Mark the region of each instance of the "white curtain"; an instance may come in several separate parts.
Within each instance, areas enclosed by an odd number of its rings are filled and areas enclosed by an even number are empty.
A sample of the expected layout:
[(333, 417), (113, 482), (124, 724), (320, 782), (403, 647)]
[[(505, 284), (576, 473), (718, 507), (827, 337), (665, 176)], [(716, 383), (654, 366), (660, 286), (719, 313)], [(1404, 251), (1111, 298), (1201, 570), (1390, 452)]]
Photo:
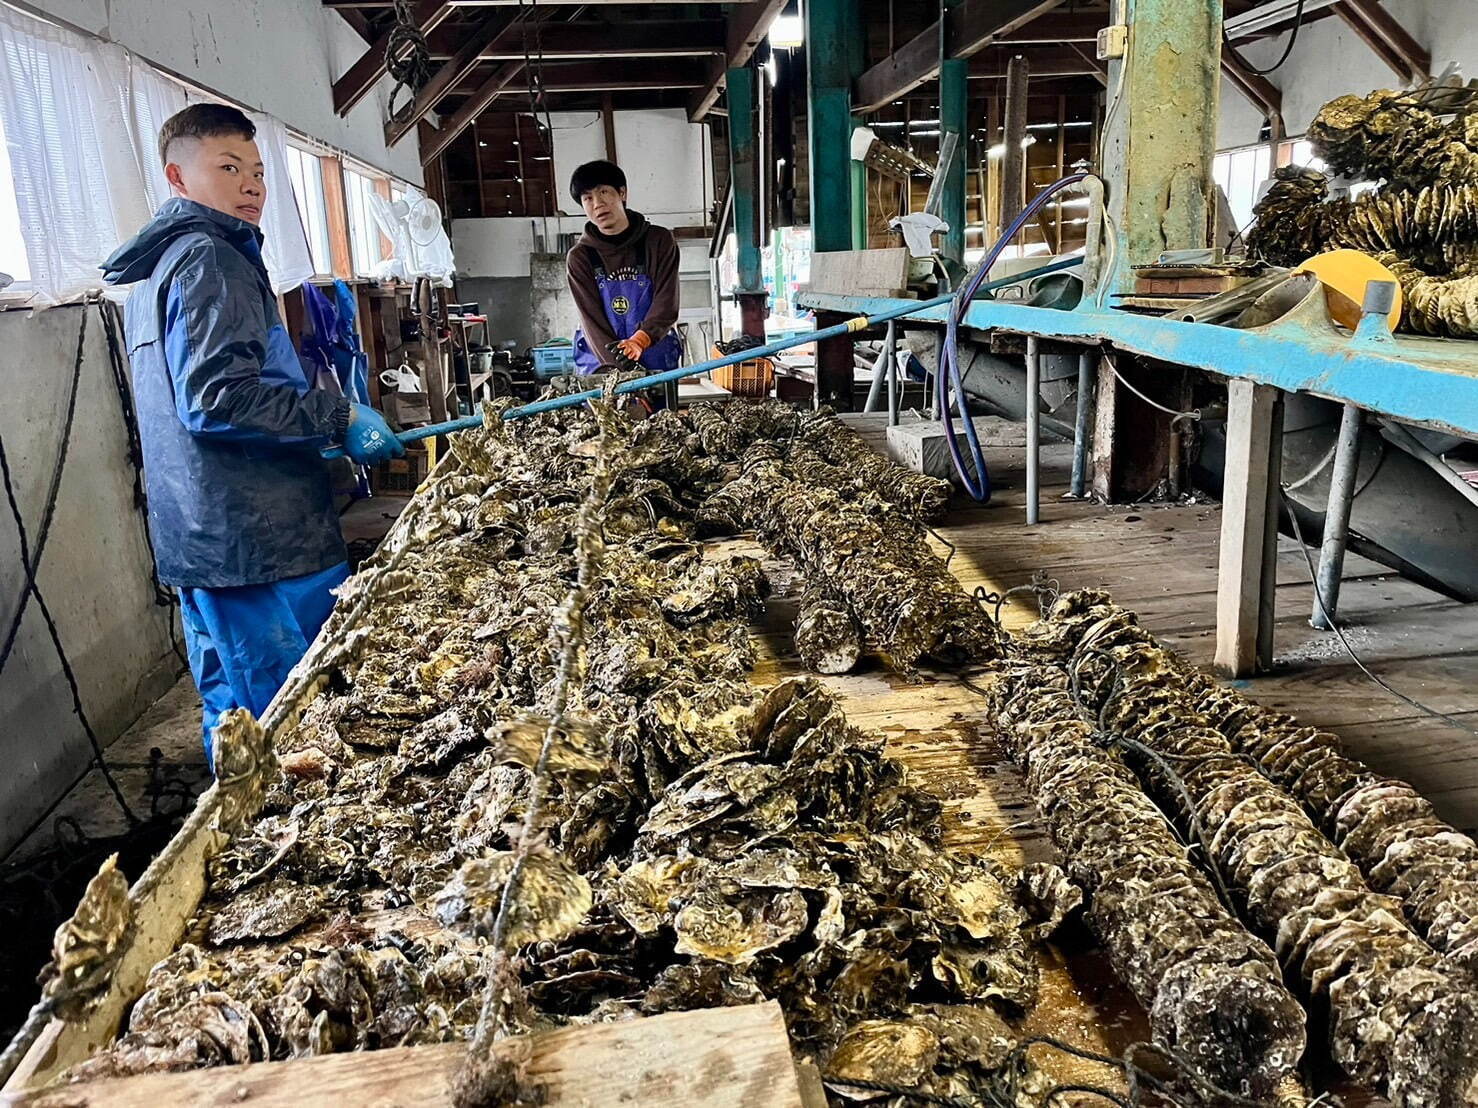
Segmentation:
[[(0, 3), (0, 106), (35, 305), (56, 304), (102, 287), (99, 265), (117, 246), (138, 231), (170, 193), (155, 147), (160, 125), (195, 95), (121, 47), (39, 20)], [(280, 293), (301, 284), (314, 271), (287, 172), (285, 128), (273, 117), (257, 115), (258, 139), (266, 169), (268, 194), (263, 213), (264, 256), (275, 291)]]

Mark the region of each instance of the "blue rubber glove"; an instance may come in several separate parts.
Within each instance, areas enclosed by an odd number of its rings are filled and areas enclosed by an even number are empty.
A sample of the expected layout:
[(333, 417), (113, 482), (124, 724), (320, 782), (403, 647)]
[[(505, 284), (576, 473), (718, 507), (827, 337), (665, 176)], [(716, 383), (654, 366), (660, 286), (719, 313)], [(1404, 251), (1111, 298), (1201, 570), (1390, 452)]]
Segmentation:
[(361, 465), (376, 465), (391, 459), (405, 456), (405, 449), (379, 411), (367, 405), (352, 403), (350, 409), (350, 417), (343, 444), (345, 452), (353, 461)]

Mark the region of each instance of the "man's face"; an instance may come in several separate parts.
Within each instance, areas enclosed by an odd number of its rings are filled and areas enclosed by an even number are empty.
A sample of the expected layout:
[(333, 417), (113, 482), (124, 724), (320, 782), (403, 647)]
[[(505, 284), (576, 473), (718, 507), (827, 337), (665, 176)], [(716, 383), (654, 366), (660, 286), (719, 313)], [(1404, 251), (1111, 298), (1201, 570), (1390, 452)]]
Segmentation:
[(588, 219), (605, 235), (618, 234), (625, 230), (629, 223), (625, 208), (627, 192), (625, 188), (618, 189), (608, 185), (601, 185), (582, 194), (581, 202)]
[(267, 190), (262, 160), (256, 141), (237, 135), (222, 135), (202, 138), (182, 138), (170, 144), (166, 174), (175, 194), (256, 225), (260, 223)]

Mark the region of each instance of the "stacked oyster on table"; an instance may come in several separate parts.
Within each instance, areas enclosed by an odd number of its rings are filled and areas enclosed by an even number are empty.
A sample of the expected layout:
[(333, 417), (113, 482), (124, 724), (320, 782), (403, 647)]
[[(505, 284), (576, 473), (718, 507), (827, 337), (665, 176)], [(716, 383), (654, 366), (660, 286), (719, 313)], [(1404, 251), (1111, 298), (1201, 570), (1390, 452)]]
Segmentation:
[[(783, 531), (767, 522), (758, 537), (796, 559), (852, 649), (896, 650), (901, 659), (995, 650), (995, 632), (929, 550), (913, 513), (938, 509), (939, 487), (886, 464), (858, 464), (849, 437), (823, 429), (828, 417), (762, 405), (630, 423), (613, 413), (548, 416), (467, 433), (344, 594), (325, 634), (343, 644), (319, 694), (275, 741), (281, 774), (242, 828), (209, 863), (207, 895), (182, 947), (155, 966), (119, 1040), (71, 1072), (72, 1080), (469, 1038), (490, 982), (487, 940), (543, 753), (542, 800), (508, 933), (518, 948), (506, 1017), (506, 1032), (778, 998), (799, 1054), (844, 1077), (887, 1080), (948, 1096), (969, 1091), (1010, 1060), (1020, 1105), (1042, 1103), (1044, 1081), (1015, 1057), (1005, 1021), (1034, 1004), (1039, 966), (1010, 872), (942, 848), (938, 801), (912, 787), (877, 738), (851, 726), (833, 693), (807, 677), (754, 689), (752, 627), (769, 585), (759, 562), (704, 545), (729, 512), (752, 517), (750, 453), (768, 449), (772, 475), (799, 516), (820, 516), (867, 481), (874, 532), (852, 511)], [(562, 674), (558, 630), (576, 579), (576, 545), (598, 552), (600, 573), (583, 598), (577, 667)], [(597, 455), (616, 472), (595, 528), (581, 533), (578, 520)], [(847, 484), (800, 490), (792, 465)], [(837, 650), (813, 605), (808, 634)], [(873, 576), (865, 586), (842, 582), (859, 563)]]
[(1455, 337), (1478, 336), (1478, 88), (1431, 85), (1409, 91), (1378, 90), (1364, 97), (1344, 95), (1323, 106), (1305, 136), (1333, 175), (1380, 184), (1352, 198), (1332, 198), (1329, 175), (1300, 165), (1276, 169), (1272, 186), (1255, 207), (1256, 221), (1245, 237), (1250, 255), (1281, 265), (1295, 266), (1314, 254), (1337, 248), (1359, 249), (1375, 256), (1397, 276), (1404, 294), (1403, 327), (1419, 333)]

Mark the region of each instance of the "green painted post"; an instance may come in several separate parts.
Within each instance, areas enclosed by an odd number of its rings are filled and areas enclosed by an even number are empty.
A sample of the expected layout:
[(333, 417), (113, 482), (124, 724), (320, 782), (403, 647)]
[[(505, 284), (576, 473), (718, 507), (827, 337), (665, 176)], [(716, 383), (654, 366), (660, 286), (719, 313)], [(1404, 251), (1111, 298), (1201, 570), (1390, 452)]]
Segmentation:
[(805, 4), (810, 164), (810, 202), (813, 250), (820, 252), (851, 250), (853, 237), (852, 212), (851, 131), (850, 91), (854, 51), (851, 40), (856, 0), (810, 0)]
[(736, 290), (741, 308), (741, 329), (745, 334), (764, 337), (765, 302), (761, 249), (758, 237), (758, 168), (755, 125), (755, 74), (751, 68), (730, 68), (726, 75), (731, 174), (739, 285)]

